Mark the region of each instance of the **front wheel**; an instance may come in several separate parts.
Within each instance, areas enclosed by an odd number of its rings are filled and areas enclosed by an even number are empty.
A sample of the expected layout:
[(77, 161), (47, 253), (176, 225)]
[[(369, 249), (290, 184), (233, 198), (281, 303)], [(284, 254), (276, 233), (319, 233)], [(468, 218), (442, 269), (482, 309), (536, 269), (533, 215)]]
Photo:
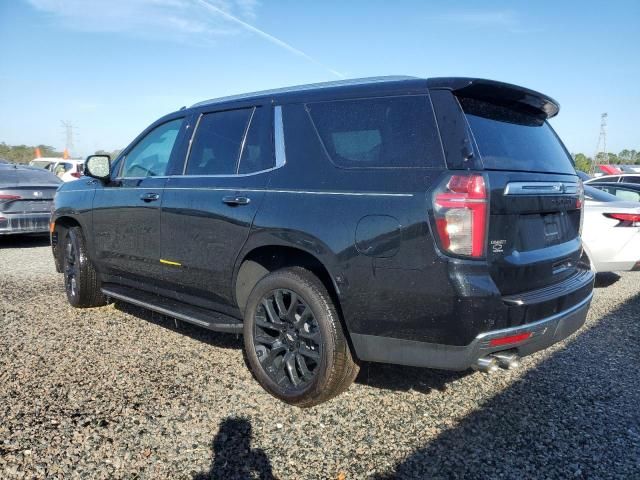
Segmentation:
[(334, 304), (322, 283), (310, 272), (301, 268), (290, 268), (271, 273), (259, 281), (249, 296), (244, 321), (244, 342), (248, 363), (257, 381), (272, 395), (290, 404), (302, 407), (309, 407), (326, 401), (347, 389), (357, 375), (359, 368), (352, 356)]
[(69, 303), (73, 306), (78, 308), (95, 307), (106, 304), (106, 299), (100, 289), (100, 283), (97, 272), (88, 256), (83, 233), (80, 227), (72, 227), (66, 233), (64, 241), (63, 260), (63, 269), (65, 289)]

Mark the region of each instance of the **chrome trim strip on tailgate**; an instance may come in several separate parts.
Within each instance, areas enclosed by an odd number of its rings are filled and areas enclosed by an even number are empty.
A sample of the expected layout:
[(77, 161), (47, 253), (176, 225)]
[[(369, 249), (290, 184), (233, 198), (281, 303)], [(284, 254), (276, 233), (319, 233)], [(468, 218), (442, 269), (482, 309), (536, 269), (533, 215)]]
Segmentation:
[(560, 195), (564, 194), (569, 195), (575, 195), (578, 191), (577, 183), (571, 182), (511, 182), (506, 185), (503, 195)]

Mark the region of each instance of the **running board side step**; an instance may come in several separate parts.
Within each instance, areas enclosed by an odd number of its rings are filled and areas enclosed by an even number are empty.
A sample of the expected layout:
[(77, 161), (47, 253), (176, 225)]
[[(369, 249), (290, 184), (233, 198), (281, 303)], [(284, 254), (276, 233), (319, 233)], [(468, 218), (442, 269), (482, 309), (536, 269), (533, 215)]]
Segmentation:
[(229, 333), (243, 333), (243, 323), (239, 320), (221, 313), (190, 305), (182, 302), (135, 289), (118, 285), (106, 284), (101, 290), (104, 295), (128, 303), (183, 321), (214, 331)]

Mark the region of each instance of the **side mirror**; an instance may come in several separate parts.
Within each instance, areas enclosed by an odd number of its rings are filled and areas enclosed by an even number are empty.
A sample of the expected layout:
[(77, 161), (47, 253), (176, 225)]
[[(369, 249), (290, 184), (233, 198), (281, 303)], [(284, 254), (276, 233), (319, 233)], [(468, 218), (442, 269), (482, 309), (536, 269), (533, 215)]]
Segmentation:
[(84, 174), (102, 181), (108, 181), (110, 176), (110, 169), (111, 165), (110, 160), (111, 160), (109, 155), (91, 155), (86, 158), (84, 169)]

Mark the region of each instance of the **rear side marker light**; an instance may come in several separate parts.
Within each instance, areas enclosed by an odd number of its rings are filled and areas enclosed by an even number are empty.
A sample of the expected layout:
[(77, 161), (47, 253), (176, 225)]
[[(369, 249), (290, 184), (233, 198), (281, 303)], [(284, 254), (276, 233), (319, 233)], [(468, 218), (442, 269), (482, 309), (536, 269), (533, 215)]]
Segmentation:
[(605, 213), (604, 216), (609, 218), (616, 219), (622, 223), (618, 226), (640, 226), (640, 214), (620, 213)]
[(479, 174), (464, 174), (462, 175), (452, 175), (434, 194), (433, 200), (437, 231), (443, 249), (457, 255), (479, 258), (484, 257), (488, 213), (486, 184), (483, 176)]
[(497, 338), (495, 338), (490, 340), (489, 345), (492, 347), (508, 345), (519, 343), (528, 339), (532, 337), (533, 333), (531, 332), (526, 332), (524, 333)]

